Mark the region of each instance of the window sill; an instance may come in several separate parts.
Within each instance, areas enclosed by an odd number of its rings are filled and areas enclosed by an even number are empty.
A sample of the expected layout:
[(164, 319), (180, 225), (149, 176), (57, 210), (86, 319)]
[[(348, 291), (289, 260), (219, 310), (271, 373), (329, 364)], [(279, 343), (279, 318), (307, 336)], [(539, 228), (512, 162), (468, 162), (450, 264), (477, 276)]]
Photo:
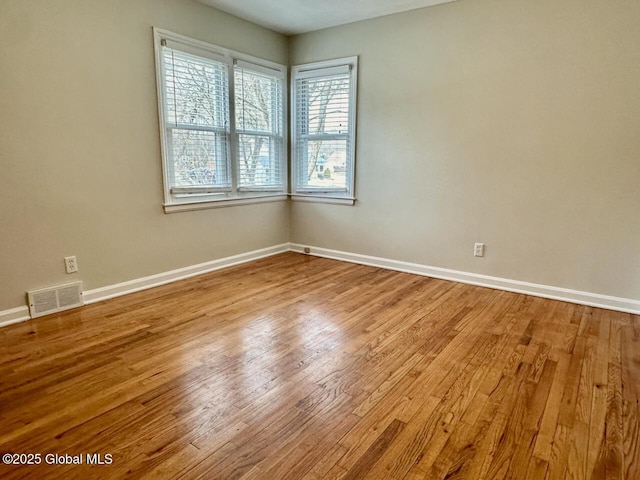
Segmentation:
[(164, 204), (164, 212), (168, 214), (173, 213), (206, 209), (229, 207), (233, 206), (283, 201), (288, 198), (288, 194), (278, 193), (279, 194), (257, 195), (211, 200), (210, 198), (201, 200), (189, 200), (181, 202), (171, 203)]
[(354, 206), (356, 198), (352, 197), (337, 196), (312, 194), (291, 194), (291, 200), (299, 202), (324, 203), (329, 204), (345, 205)]

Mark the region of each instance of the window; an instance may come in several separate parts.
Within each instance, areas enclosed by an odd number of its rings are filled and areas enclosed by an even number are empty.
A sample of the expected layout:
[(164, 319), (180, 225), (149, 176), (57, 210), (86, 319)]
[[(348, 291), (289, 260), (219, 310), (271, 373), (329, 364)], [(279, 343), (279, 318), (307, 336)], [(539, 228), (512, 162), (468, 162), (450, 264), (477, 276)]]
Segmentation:
[(166, 212), (224, 205), (286, 199), (287, 178), (285, 137), (285, 106), (284, 89), (286, 67), (230, 51), (154, 28), (157, 61), (159, 108), (160, 112)]
[(235, 90), (236, 133), (238, 138), (239, 177), (238, 188), (249, 190), (283, 190), (284, 170), (281, 160), (284, 156), (283, 134), (282, 130), (283, 118), (282, 82), (267, 71), (258, 71), (255, 66), (238, 61), (235, 70)]
[(356, 92), (357, 76), (357, 57), (310, 64), (292, 67), (292, 112), (293, 200), (299, 200), (353, 204), (354, 197)]

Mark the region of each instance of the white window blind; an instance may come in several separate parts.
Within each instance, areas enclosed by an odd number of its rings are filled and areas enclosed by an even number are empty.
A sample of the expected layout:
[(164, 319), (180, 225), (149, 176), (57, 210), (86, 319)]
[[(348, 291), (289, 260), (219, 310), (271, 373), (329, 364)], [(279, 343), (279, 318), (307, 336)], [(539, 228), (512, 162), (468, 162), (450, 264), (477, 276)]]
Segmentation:
[(283, 121), (283, 78), (277, 73), (272, 73), (265, 69), (260, 69), (244, 62), (237, 62), (234, 69), (236, 131), (238, 150), (238, 188), (242, 190), (263, 190), (282, 189), (284, 184), (283, 159), (284, 150)]
[(293, 113), (294, 119), (294, 147), (295, 193), (321, 193), (351, 196), (353, 192), (355, 125), (355, 59), (345, 59), (332, 62), (324, 62), (323, 66), (309, 65), (294, 68), (293, 94), (295, 101)]
[(228, 66), (221, 62), (198, 56), (163, 45), (162, 50), (162, 65), (165, 105), (165, 125), (169, 160), (167, 166), (172, 193), (201, 193), (230, 190), (231, 178), (229, 144), (229, 101)]

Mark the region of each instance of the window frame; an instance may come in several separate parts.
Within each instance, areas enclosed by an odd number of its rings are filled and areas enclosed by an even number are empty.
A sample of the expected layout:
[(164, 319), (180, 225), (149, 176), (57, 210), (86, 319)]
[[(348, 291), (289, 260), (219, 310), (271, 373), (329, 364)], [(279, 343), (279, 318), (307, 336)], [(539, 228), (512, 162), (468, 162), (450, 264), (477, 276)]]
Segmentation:
[[(280, 201), (288, 199), (288, 143), (287, 66), (238, 52), (155, 27), (153, 27), (156, 79), (162, 164), (164, 199), (163, 207), (166, 213), (258, 203)], [(164, 72), (162, 56), (162, 47), (165, 42), (189, 54), (198, 56), (226, 64), (228, 76), (228, 95), (227, 101), (229, 124), (229, 163), (231, 182), (231, 187), (223, 189), (214, 188), (202, 193), (176, 193), (172, 192), (169, 137), (167, 130), (170, 126), (166, 120), (166, 101), (164, 89)], [(236, 130), (235, 99), (235, 65), (241, 63), (241, 68), (251, 69), (272, 75), (279, 80), (282, 105), (282, 111), (280, 116), (282, 137), (282, 144), (280, 162), (280, 170), (281, 186), (263, 188), (257, 185), (255, 188), (239, 187), (239, 134)]]
[[(354, 205), (356, 199), (355, 194), (355, 181), (356, 165), (357, 91), (358, 57), (354, 56), (297, 65), (291, 67), (290, 93), (291, 97), (290, 111), (291, 123), (291, 200), (296, 201), (350, 205)], [(299, 184), (299, 175), (302, 159), (298, 156), (297, 107), (298, 96), (297, 89), (297, 80), (304, 77), (311, 78), (316, 77), (321, 78), (324, 71), (328, 76), (331, 72), (348, 66), (350, 72), (349, 93), (349, 131), (347, 135), (347, 153), (350, 157), (350, 162), (347, 163), (347, 182), (346, 189), (320, 188), (306, 188)], [(336, 136), (327, 134), (327, 137)]]

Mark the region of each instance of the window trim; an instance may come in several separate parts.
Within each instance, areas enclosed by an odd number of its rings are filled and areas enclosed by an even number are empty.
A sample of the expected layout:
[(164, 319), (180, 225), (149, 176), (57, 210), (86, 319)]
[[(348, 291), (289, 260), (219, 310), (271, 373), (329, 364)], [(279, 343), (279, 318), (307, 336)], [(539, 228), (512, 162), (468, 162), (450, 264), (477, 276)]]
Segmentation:
[(216, 200), (205, 199), (201, 200), (192, 199), (188, 202), (165, 204), (163, 205), (165, 213), (169, 214), (187, 211), (191, 211), (234, 206), (276, 202), (281, 201), (285, 201), (289, 198), (287, 193), (277, 193), (273, 194), (257, 192), (251, 192), (253, 195), (238, 196)]
[[(163, 206), (165, 213), (246, 204), (278, 201), (287, 199), (289, 182), (288, 175), (288, 111), (287, 86), (288, 70), (287, 66), (222, 47), (153, 26), (157, 99), (160, 136), (164, 200)], [(229, 142), (231, 181), (231, 188), (219, 189), (211, 189), (216, 191), (199, 194), (173, 193), (170, 183), (168, 136), (166, 131), (165, 114), (166, 110), (163, 79), (162, 46), (163, 40), (178, 45), (188, 53), (200, 56), (228, 64), (229, 88)], [(244, 68), (254, 68), (258, 71), (279, 77), (282, 87), (282, 136), (283, 148), (281, 154), (281, 171), (282, 187), (257, 187), (249, 191), (245, 188), (239, 188), (237, 175), (239, 170), (238, 143), (238, 136), (235, 125), (235, 91), (234, 80), (236, 63)]]
[[(290, 93), (291, 97), (290, 110), (291, 123), (290, 127), (291, 135), (291, 200), (296, 201), (352, 205), (356, 202), (355, 189), (356, 157), (357, 99), (358, 55), (328, 60), (291, 66)], [(302, 188), (298, 183), (299, 162), (297, 148), (297, 126), (296, 109), (297, 103), (296, 80), (300, 78), (312, 78), (338, 72), (345, 67), (349, 68), (350, 74), (349, 123), (349, 153), (351, 160), (351, 171), (346, 189), (314, 188)]]

